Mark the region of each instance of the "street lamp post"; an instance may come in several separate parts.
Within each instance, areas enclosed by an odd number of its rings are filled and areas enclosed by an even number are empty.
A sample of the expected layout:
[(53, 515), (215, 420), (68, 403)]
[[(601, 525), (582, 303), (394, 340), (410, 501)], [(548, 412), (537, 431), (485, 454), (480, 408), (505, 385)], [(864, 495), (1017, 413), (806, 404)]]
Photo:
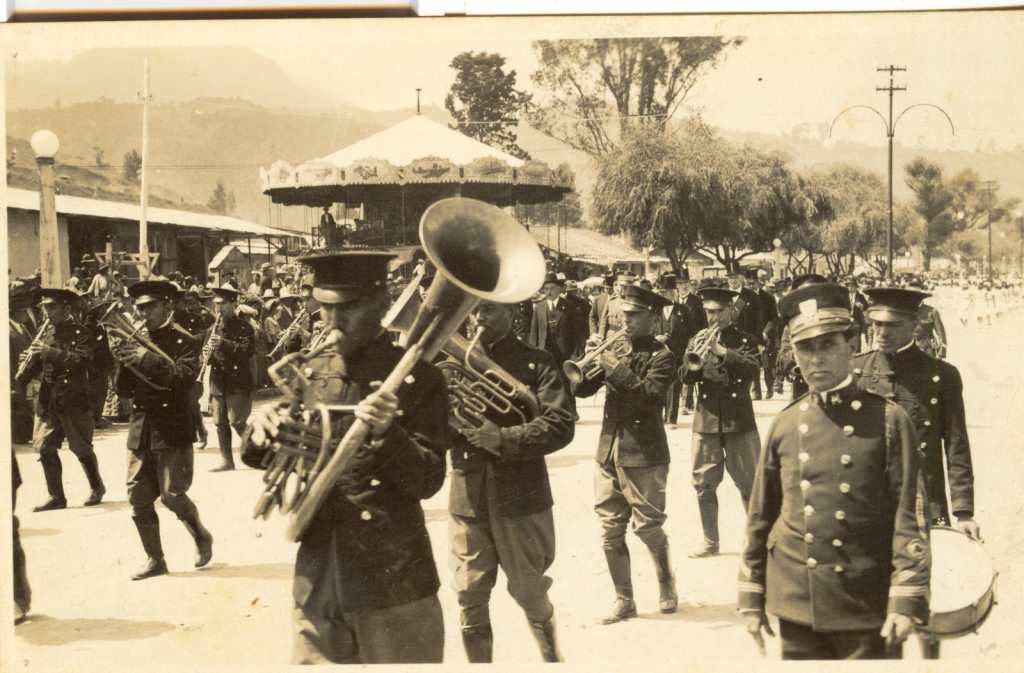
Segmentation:
[(40, 177), (39, 208), (39, 238), (41, 283), (43, 287), (61, 287), (64, 283), (58, 221), (55, 198), (55, 156), (59, 148), (59, 141), (56, 135), (48, 130), (38, 130), (31, 136), (30, 143), (35, 154)]
[(889, 72), (890, 81), (888, 87), (876, 87), (876, 91), (886, 91), (889, 95), (889, 112), (888, 119), (874, 107), (866, 105), (856, 105), (848, 107), (839, 112), (832, 121), (829, 128), (828, 137), (831, 138), (833, 128), (837, 120), (847, 112), (856, 109), (866, 109), (875, 113), (881, 120), (885, 128), (888, 141), (888, 221), (887, 244), (887, 263), (886, 278), (891, 281), (893, 274), (893, 261), (894, 239), (893, 168), (894, 140), (896, 127), (900, 119), (910, 110), (917, 107), (928, 107), (936, 109), (944, 115), (950, 125), (952, 133), (955, 137), (955, 128), (949, 114), (939, 106), (929, 103), (916, 103), (905, 108), (894, 118), (894, 91), (907, 91), (906, 87), (895, 87), (894, 72), (905, 72), (906, 68), (891, 65), (877, 68), (877, 72)]

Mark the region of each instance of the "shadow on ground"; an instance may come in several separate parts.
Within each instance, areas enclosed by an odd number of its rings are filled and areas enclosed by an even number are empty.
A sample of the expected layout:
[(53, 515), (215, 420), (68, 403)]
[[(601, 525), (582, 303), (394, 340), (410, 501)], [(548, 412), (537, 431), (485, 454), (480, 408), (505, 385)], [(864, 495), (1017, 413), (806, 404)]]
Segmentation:
[(138, 640), (156, 637), (176, 628), (172, 623), (157, 621), (137, 621), (114, 618), (104, 619), (59, 619), (43, 615), (31, 615), (29, 620), (18, 626), (15, 631), (17, 636), (34, 645), (60, 645), (83, 641), (115, 641)]
[(31, 528), (21, 527), (18, 534), (22, 537), (43, 537), (61, 534), (63, 531), (59, 529), (49, 528)]
[(290, 563), (273, 563), (242, 565), (232, 565), (224, 563), (214, 563), (204, 568), (180, 572), (172, 572), (168, 574), (170, 577), (193, 578), (197, 576), (223, 578), (287, 580), (293, 578), (294, 564)]
[(593, 454), (558, 454), (546, 456), (547, 468), (552, 469), (570, 467), (582, 462), (589, 461), (593, 461)]
[(654, 613), (640, 614), (638, 618), (655, 621), (679, 621), (703, 623), (719, 622), (730, 625), (743, 623), (740, 616), (736, 611), (736, 603), (720, 604), (692, 604), (684, 603), (679, 605), (678, 609), (675, 613), (669, 614)]

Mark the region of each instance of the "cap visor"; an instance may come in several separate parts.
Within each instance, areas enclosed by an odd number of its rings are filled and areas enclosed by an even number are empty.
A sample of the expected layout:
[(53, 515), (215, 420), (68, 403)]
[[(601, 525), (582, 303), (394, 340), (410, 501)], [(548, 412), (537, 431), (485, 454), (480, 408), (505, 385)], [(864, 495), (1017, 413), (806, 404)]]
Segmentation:
[(364, 292), (364, 288), (328, 289), (314, 286), (312, 295), (315, 300), (323, 304), (333, 304), (346, 303), (360, 298)]
[(822, 335), (839, 332), (844, 332), (852, 326), (852, 321), (845, 321), (841, 322), (833, 322), (821, 323), (807, 326), (798, 331), (791, 333), (790, 340), (794, 343), (811, 339)]
[(869, 307), (864, 313), (868, 319), (880, 322), (901, 322), (910, 319), (914, 319), (916, 313), (896, 309), (886, 306)]

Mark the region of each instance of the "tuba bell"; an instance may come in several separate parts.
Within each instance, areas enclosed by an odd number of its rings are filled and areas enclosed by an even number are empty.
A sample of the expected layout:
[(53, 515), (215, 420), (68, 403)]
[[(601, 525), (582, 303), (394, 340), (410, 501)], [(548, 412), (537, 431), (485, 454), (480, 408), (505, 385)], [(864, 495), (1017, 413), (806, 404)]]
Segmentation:
[[(532, 236), (509, 215), (497, 207), (472, 199), (458, 197), (437, 201), (424, 212), (420, 225), (420, 238), (424, 250), (438, 272), (409, 325), (404, 340), (406, 352), (378, 390), (396, 393), (419, 360), (432, 361), (457, 330), (477, 303), (482, 300), (509, 303), (525, 300), (539, 290), (545, 269), (544, 257)], [(304, 412), (310, 422), (299, 429), (298, 450), (271, 449), (276, 453), (266, 478), (275, 473), (272, 483), (268, 483), (257, 505), (257, 515), (264, 514), (285, 491), (291, 490), (287, 536), (292, 541), (301, 539), (317, 511), (336, 483), (357, 461), (356, 455), (369, 437), (369, 425), (356, 418), (340, 440), (330, 438), (329, 408), (320, 405)], [(309, 360), (313, 354), (286, 356), (279, 364), (293, 361), (295, 356)], [(296, 463), (301, 465), (289, 475), (285, 463)], [(329, 337), (320, 348), (333, 345)]]

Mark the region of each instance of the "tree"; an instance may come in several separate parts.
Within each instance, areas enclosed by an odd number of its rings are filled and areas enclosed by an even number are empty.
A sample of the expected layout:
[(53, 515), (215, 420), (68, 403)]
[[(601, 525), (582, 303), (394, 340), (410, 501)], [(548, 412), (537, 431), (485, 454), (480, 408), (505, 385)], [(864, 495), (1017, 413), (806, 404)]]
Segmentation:
[(688, 255), (696, 250), (710, 214), (718, 202), (712, 158), (724, 149), (724, 144), (697, 118), (678, 129), (653, 125), (631, 129), (623, 143), (598, 160), (599, 169), (592, 195), (596, 227), (604, 233), (627, 234), (634, 246), (663, 250), (676, 273), (680, 272)]
[(235, 206), (235, 197), (233, 192), (226, 190), (222, 181), (218, 179), (213, 193), (206, 206), (215, 213), (226, 214), (234, 210)]
[(935, 250), (947, 240), (958, 229), (958, 222), (954, 215), (954, 194), (943, 180), (942, 169), (937, 163), (918, 157), (905, 166), (906, 183), (915, 194), (914, 207), (924, 222), (924, 235), (921, 241), (924, 271), (930, 270), (930, 262)]
[(105, 153), (103, 149), (98, 146), (94, 146), (93, 149), (95, 162), (96, 166), (101, 168), (105, 166), (104, 157)]
[(132, 183), (137, 181), (141, 172), (142, 162), (142, 158), (135, 149), (132, 149), (124, 155), (122, 167), (123, 177), (126, 182)]
[(727, 49), (741, 45), (744, 37), (693, 36), (676, 38), (645, 38), (535, 41), (533, 47), (540, 66), (531, 79), (548, 94), (542, 103), (531, 109), (531, 121), (541, 131), (595, 157), (607, 154), (623, 141), (632, 126), (650, 125), (663, 129), (685, 100), (694, 85), (706, 71), (717, 66)]
[(506, 58), (496, 53), (476, 52), (468, 51), (457, 55), (449, 66), (456, 70), (456, 77), (445, 99), (445, 106), (456, 120), (455, 129), (486, 144), (498, 147), (521, 159), (528, 159), (530, 155), (517, 144), (517, 129), (519, 113), (529, 107), (531, 95), (515, 88), (517, 75), (516, 71), (504, 72)]

